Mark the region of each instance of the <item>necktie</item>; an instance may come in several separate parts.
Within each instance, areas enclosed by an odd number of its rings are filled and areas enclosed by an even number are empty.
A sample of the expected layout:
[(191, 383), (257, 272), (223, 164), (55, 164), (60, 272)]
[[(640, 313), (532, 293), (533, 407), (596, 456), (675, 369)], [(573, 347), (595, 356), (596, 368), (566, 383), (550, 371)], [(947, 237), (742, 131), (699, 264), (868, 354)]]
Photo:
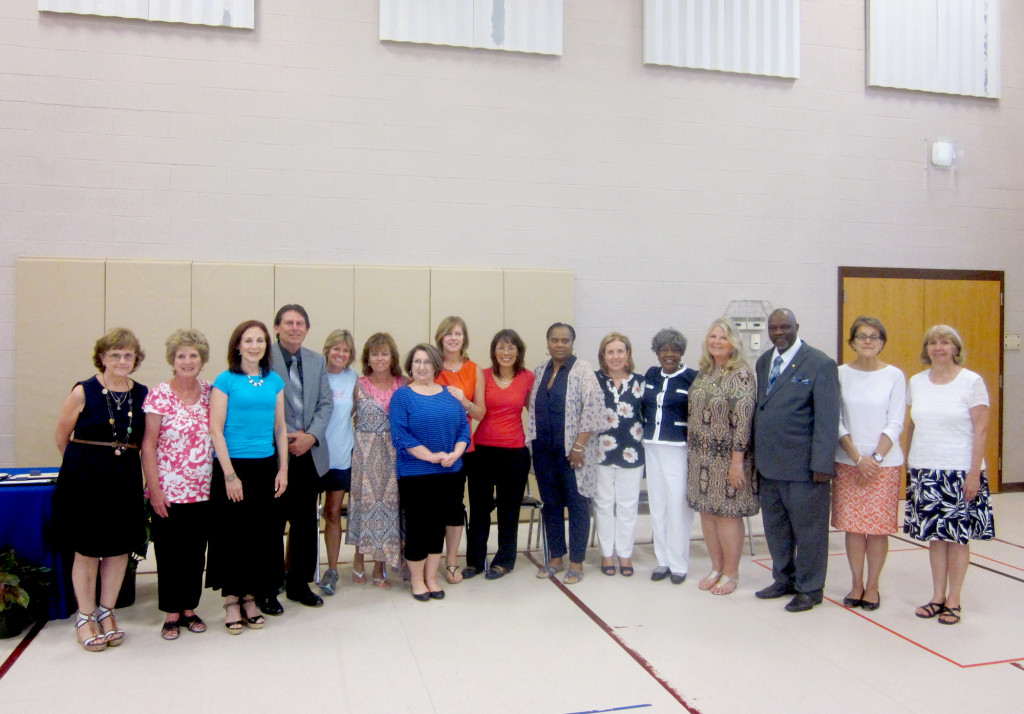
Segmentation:
[(288, 397), (294, 413), (296, 423), (301, 429), (301, 424), (303, 417), (303, 401), (302, 382), (299, 372), (297, 359), (293, 358), (290, 363), (288, 371), (289, 381)]
[(780, 375), (783, 359), (780, 354), (774, 359), (772, 368), (768, 378), (768, 383), (766, 391), (766, 394), (769, 394), (774, 384)]

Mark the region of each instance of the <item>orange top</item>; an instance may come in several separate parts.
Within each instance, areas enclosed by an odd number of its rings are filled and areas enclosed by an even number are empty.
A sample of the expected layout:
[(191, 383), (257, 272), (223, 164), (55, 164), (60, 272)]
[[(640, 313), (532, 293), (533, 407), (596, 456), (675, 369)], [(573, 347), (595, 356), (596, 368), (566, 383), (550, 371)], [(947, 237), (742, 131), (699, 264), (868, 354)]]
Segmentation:
[[(435, 379), (435, 383), (445, 386), (457, 387), (463, 391), (466, 399), (474, 401), (477, 371), (477, 364), (468, 359), (463, 362), (462, 367), (457, 372), (443, 368)], [(472, 419), (467, 413), (467, 418), (472, 429)], [(467, 451), (473, 451), (473, 445), (471, 444)]]

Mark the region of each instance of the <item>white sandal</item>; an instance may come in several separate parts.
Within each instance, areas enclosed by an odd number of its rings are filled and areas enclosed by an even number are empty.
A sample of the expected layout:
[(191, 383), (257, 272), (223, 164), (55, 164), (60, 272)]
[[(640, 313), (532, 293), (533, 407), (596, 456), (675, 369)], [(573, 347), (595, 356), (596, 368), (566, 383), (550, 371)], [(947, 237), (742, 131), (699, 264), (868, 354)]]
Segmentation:
[(78, 637), (78, 631), (84, 626), (88, 626), (91, 636), (84, 640), (79, 639), (79, 643), (86, 651), (93, 652), (98, 652), (107, 648), (108, 641), (105, 635), (98, 633), (99, 628), (98, 623), (94, 615), (87, 615), (78, 611), (75, 625), (76, 637)]
[(117, 628), (117, 625), (112, 610), (99, 605), (94, 614), (98, 623), (102, 623), (105, 620), (110, 620), (112, 624), (111, 628), (104, 631), (104, 635), (107, 639), (107, 646), (112, 647), (120, 646), (125, 638), (125, 632)]

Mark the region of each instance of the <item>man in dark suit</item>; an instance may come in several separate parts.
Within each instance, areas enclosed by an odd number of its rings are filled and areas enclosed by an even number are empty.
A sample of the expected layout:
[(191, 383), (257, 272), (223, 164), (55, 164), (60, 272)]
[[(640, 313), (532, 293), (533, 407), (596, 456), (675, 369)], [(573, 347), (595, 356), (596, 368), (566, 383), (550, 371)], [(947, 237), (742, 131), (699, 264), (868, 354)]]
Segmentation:
[(757, 598), (769, 599), (795, 595), (785, 608), (792, 613), (806, 611), (821, 603), (827, 564), (831, 480), (838, 437), (840, 394), (837, 363), (820, 351), (804, 343), (797, 335), (799, 327), (791, 310), (781, 308), (773, 311), (768, 320), (769, 337), (775, 348), (759, 357), (756, 367), (758, 390), (754, 421), (754, 455), (759, 478), (762, 515), (769, 550), (773, 560), (774, 583), (756, 593)]
[[(290, 304), (281, 307), (275, 318), (274, 327), (278, 340), (272, 347), (272, 366), (285, 383), (285, 418), (288, 430), (289, 450), (288, 488), (283, 495), (285, 516), (289, 524), (288, 555), (289, 567), (285, 585), (287, 598), (312, 607), (321, 607), (324, 601), (309, 588), (309, 581), (316, 575), (318, 524), (316, 515), (319, 478), (329, 469), (329, 456), (325, 433), (333, 410), (333, 397), (328, 380), (324, 356), (301, 346), (309, 330), (308, 312), (300, 305)], [(275, 597), (259, 603), (264, 613), (279, 614), (284, 611)]]

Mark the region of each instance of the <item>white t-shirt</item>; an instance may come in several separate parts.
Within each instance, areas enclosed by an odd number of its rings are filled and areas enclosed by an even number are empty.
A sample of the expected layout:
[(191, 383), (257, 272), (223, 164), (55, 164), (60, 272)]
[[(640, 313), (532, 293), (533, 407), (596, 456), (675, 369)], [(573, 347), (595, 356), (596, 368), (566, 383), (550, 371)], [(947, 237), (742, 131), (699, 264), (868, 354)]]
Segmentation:
[[(903, 428), (906, 409), (906, 380), (901, 370), (890, 364), (877, 371), (861, 371), (843, 364), (839, 369), (842, 400), (840, 416), (839, 437), (850, 435), (856, 448), (864, 458), (868, 459), (875, 450), (883, 433), (889, 437), (893, 445), (881, 463), (883, 467), (898, 466), (903, 463), (903, 455), (899, 441)], [(840, 444), (837, 448), (835, 460), (840, 463), (851, 465), (855, 463)]]
[(973, 438), (973, 425), (969, 409), (981, 405), (989, 405), (989, 400), (982, 376), (963, 368), (949, 384), (937, 385), (931, 382), (928, 370), (913, 376), (909, 383), (908, 403), (911, 407), (911, 417), (914, 423), (914, 432), (908, 460), (908, 467), (966, 471), (970, 469)]

